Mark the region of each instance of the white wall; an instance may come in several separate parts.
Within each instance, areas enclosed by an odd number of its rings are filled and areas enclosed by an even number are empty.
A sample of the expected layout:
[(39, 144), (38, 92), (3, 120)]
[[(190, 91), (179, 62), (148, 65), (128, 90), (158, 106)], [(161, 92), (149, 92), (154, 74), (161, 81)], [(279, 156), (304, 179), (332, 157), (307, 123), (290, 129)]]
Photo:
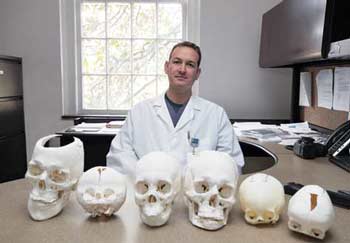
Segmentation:
[(224, 107), (230, 118), (235, 119), (290, 119), (290, 101), (291, 93), (292, 73), (292, 69), (260, 69), (258, 63), (259, 59), (260, 31), (262, 14), (270, 9), (282, 0), (266, 0), (262, 1), (258, 0), (218, 0), (214, 1), (210, 0), (201, 0), (201, 28), (200, 43), (203, 54), (202, 72), (199, 82), (199, 95), (217, 103)]
[(60, 41), (59, 26), (59, 0), (1, 0), (0, 7), (0, 54), (22, 57), (24, 100), (25, 121), (27, 152), (28, 160), (31, 156), (33, 148), (38, 138), (59, 131), (73, 123), (70, 121), (61, 121), (62, 111), (61, 96), (60, 61), (60, 52), (59, 45)]
[[(272, 70), (261, 70), (258, 66), (259, 41), (261, 17), (262, 13), (274, 6), (280, 0), (215, 0), (202, 0), (201, 7), (201, 46), (203, 50), (203, 71), (200, 82), (199, 94), (224, 106), (231, 118), (255, 118), (278, 119), (289, 118), (290, 85), (292, 76), (290, 71), (276, 69)], [(59, 0), (1, 0), (0, 7), (0, 54), (23, 57), (24, 102), (28, 158), (30, 158), (34, 145), (38, 138), (55, 132), (69, 126), (73, 122), (61, 120), (62, 108), (60, 61), (59, 8)]]

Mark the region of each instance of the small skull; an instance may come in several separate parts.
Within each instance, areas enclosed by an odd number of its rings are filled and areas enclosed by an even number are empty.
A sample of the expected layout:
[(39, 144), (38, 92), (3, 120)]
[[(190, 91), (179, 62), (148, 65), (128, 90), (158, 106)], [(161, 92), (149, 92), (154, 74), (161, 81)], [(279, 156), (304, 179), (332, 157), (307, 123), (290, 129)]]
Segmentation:
[(194, 155), (190, 154), (188, 156), (188, 163), (185, 169), (184, 176), (184, 199), (189, 211), (189, 219), (194, 226), (209, 230), (216, 230), (226, 225), (227, 224), (228, 216), (235, 202), (235, 194), (238, 177), (239, 175), (237, 166), (234, 160), (226, 153), (217, 151), (201, 151)]
[(240, 204), (241, 208), (245, 214), (245, 218), (246, 222), (254, 225), (259, 224), (275, 224), (279, 219), (281, 213), (283, 209), (285, 203), (284, 190), (283, 186), (280, 181), (273, 177), (262, 173), (257, 173), (245, 179), (241, 184), (239, 190), (239, 196)]
[(75, 137), (73, 142), (64, 146), (58, 147), (45, 147), (44, 145), (51, 139), (58, 135), (49, 135), (38, 140), (33, 151), (32, 159), (28, 163), (28, 168), (25, 177), (31, 181), (33, 187), (30, 193), (28, 203), (28, 209), (31, 217), (35, 220), (46, 220), (56, 215), (61, 211), (68, 201), (71, 192), (75, 187), (79, 177), (83, 173), (84, 159), (84, 151), (82, 142)]
[(124, 202), (125, 202), (127, 189), (126, 188), (126, 180), (124, 176), (118, 172), (111, 168), (105, 167), (94, 167), (85, 172), (84, 173), (79, 180), (77, 188), (77, 198), (80, 205), (93, 217), (99, 216), (103, 215), (110, 216), (120, 209)]
[(288, 215), (289, 219), (288, 223), (288, 227), (290, 230), (305, 234), (315, 238), (322, 239), (324, 238), (327, 231), (332, 225), (334, 221), (335, 217), (334, 208), (328, 194), (324, 189), (319, 186), (315, 185), (307, 185), (302, 188), (293, 195), (290, 200), (288, 206)]
[(175, 198), (181, 187), (181, 179), (179, 163), (176, 159), (163, 152), (151, 152), (140, 159), (137, 163), (136, 167), (135, 196), (135, 201), (140, 209), (140, 216), (142, 221), (149, 226), (160, 226), (166, 223), (170, 216), (172, 209), (172, 205), (175, 199)]

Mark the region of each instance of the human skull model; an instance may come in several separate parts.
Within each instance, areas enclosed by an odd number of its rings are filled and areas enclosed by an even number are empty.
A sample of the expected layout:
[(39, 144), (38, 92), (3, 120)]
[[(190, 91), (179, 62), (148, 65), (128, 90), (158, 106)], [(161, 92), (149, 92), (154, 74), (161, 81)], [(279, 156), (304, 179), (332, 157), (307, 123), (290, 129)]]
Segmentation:
[(142, 221), (149, 226), (161, 226), (167, 222), (171, 213), (174, 200), (181, 187), (181, 179), (179, 163), (176, 159), (164, 152), (152, 152), (142, 157), (137, 163), (135, 175), (136, 180), (135, 183), (135, 200), (140, 209), (140, 216)]
[(79, 177), (83, 173), (84, 159), (84, 151), (82, 142), (75, 137), (73, 142), (64, 146), (58, 147), (45, 147), (45, 144), (51, 139), (58, 135), (49, 135), (38, 140), (34, 148), (32, 158), (28, 163), (28, 168), (25, 177), (31, 181), (33, 187), (30, 193), (28, 203), (28, 209), (31, 217), (35, 220), (46, 220), (56, 215), (61, 211), (68, 201), (71, 192), (75, 187)]
[(279, 219), (280, 214), (283, 209), (285, 203), (284, 190), (283, 185), (275, 178), (269, 175), (261, 173), (257, 173), (245, 179), (241, 184), (239, 190), (239, 195), (240, 205), (245, 215), (244, 215), (246, 222), (256, 225), (257, 224), (263, 224), (276, 223)]
[(289, 216), (288, 226), (290, 230), (302, 233), (319, 239), (323, 239), (325, 237), (326, 231), (330, 228), (334, 221), (335, 215), (333, 206), (328, 194), (324, 189), (319, 186), (315, 185), (307, 185), (302, 188), (293, 195), (290, 200), (288, 206), (288, 218)]
[(189, 219), (194, 226), (209, 230), (216, 230), (226, 225), (227, 223), (228, 216), (235, 202), (235, 192), (239, 173), (235, 162), (227, 153), (216, 151), (201, 151), (193, 155), (191, 154), (188, 155), (188, 163), (184, 172), (184, 199), (189, 211)]
[(103, 215), (110, 216), (117, 211), (118, 211), (125, 201), (126, 197), (126, 183), (124, 175), (123, 175), (111, 168), (107, 167), (93, 167), (84, 173), (79, 180), (77, 188), (77, 197), (78, 201), (83, 208), (94, 217)]

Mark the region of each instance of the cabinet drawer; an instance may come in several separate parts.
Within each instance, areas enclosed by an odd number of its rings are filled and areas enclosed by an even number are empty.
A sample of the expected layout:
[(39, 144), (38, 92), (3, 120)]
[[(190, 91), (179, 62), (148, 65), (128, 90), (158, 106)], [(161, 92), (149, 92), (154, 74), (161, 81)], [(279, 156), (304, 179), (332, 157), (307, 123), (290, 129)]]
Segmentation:
[(21, 68), (21, 64), (16, 63), (6, 62), (0, 60), (0, 97), (2, 97), (21, 96), (23, 92), (21, 79), (22, 73)]

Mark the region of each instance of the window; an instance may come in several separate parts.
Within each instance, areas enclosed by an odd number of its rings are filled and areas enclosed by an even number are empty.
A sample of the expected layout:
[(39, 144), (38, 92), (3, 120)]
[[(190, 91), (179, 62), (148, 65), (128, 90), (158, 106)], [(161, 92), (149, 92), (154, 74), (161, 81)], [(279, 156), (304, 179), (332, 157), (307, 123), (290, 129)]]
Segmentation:
[[(72, 11), (70, 0), (61, 2), (61, 43), (64, 114), (125, 114), (135, 104), (145, 99), (156, 96), (164, 92), (169, 84), (163, 70), (164, 63), (167, 59), (172, 46), (185, 39), (194, 39), (189, 37), (189, 6), (185, 0), (86, 0), (75, 1)], [(68, 23), (72, 23), (70, 19), (74, 20), (74, 31)]]

